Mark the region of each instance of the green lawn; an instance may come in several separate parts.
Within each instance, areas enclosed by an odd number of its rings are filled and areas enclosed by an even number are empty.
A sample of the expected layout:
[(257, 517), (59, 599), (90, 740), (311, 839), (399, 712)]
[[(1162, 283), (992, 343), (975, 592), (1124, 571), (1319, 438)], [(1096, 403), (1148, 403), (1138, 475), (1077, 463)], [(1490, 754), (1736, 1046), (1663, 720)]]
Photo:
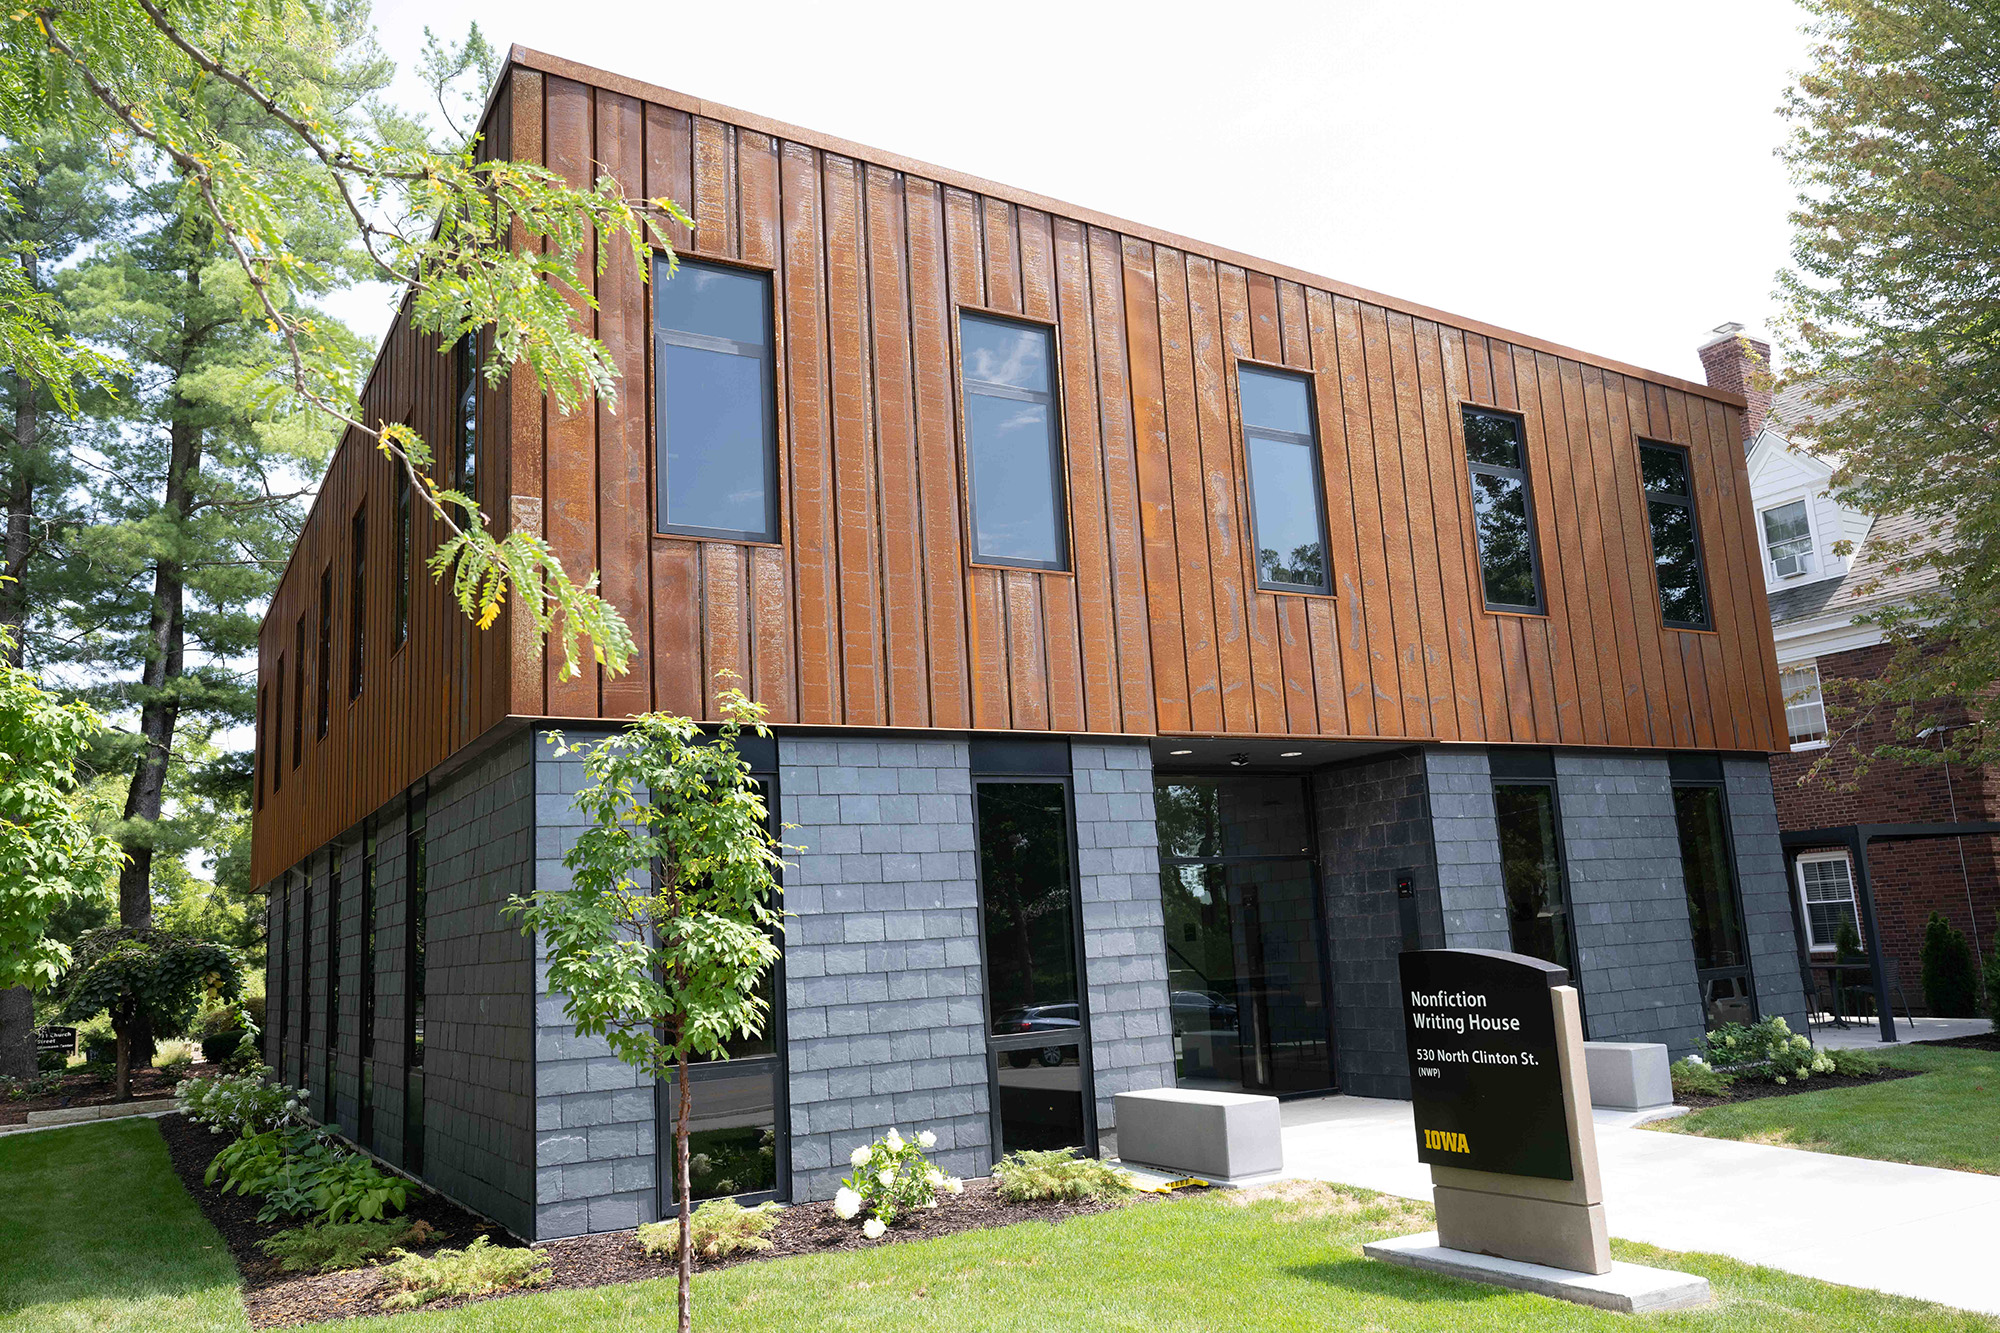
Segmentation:
[(1789, 1145), (1837, 1154), (2000, 1174), (2000, 1053), (1910, 1044), (1887, 1053), (1885, 1065), (1926, 1071), (1922, 1076), (1870, 1086), (1834, 1089), (1700, 1110), (1688, 1116), (1646, 1126), (1661, 1131)]
[(0, 1333), (241, 1333), (249, 1328), (238, 1293), (237, 1271), (225, 1244), (180, 1185), (152, 1120), (125, 1121), (0, 1136)]
[[(1360, 1258), (1361, 1241), (1428, 1228), (1427, 1206), (1335, 1187), (1297, 1185), (1284, 1197), (1243, 1205), (1223, 1195), (1132, 1208), (1051, 1225), (1036, 1223), (848, 1253), (747, 1264), (696, 1279), (696, 1327), (738, 1333), (794, 1329), (1141, 1330), (1146, 1333), (1349, 1328), (1378, 1333), (1613, 1333), (1635, 1327), (1627, 1317), (1387, 1267)], [(0, 1139), (0, 1333), (184, 1333), (246, 1328), (226, 1252), (175, 1181), (151, 1123), (130, 1122)], [(1708, 1256), (1676, 1255), (1615, 1241), (1618, 1256), (1705, 1274), (1720, 1298), (1709, 1310), (1641, 1318), (1645, 1327), (1718, 1333), (1783, 1328), (1789, 1333), (2000, 1333), (2000, 1320), (1796, 1277)], [(329, 1333), (624, 1333), (631, 1329), (672, 1327), (674, 1284), (660, 1280), (594, 1290), (534, 1293), (441, 1312), (316, 1325)]]

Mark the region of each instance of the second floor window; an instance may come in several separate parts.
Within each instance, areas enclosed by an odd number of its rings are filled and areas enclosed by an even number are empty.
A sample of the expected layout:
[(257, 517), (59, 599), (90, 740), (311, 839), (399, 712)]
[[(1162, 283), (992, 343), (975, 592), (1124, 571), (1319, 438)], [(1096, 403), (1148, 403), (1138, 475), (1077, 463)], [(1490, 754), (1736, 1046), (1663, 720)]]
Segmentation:
[(1780, 681), (1791, 748), (1797, 750), (1825, 746), (1828, 730), (1819, 673), (1815, 661), (1781, 668)]
[(302, 612), (296, 620), (293, 658), (293, 692), (292, 765), (295, 770), (302, 762), (306, 669), (306, 614)]
[(457, 446), (457, 473), (454, 488), (475, 499), (478, 464), (478, 406), (480, 343), (477, 332), (465, 335), (460, 341), (458, 349)]
[(1679, 446), (1647, 443), (1640, 445), (1639, 452), (1663, 621), (1670, 626), (1705, 629), (1710, 628), (1687, 451)]
[(399, 649), (407, 639), (410, 601), (410, 576), (412, 561), (412, 494), (408, 476), (399, 466), (397, 474), (397, 497), (396, 504), (394, 613), (392, 622), (391, 651)]
[(1775, 579), (1784, 580), (1815, 572), (1813, 542), (1806, 500), (1802, 499), (1762, 511), (1761, 518), (1770, 570)]
[(330, 565), (323, 569), (320, 581), (316, 692), (316, 735), (321, 738), (327, 737), (330, 721), (330, 685), (333, 612), (332, 605), (332, 569)]
[(1797, 861), (1800, 890), (1804, 901), (1810, 949), (1832, 951), (1838, 946), (1843, 929), (1853, 932), (1858, 946), (1858, 921), (1849, 859), (1845, 852), (1802, 856)]
[(1052, 380), (1052, 334), (1047, 327), (965, 312), (960, 318), (966, 440), (969, 464), (974, 560), (1050, 570), (1067, 568), (1061, 445)]
[(671, 278), (662, 259), (654, 267), (658, 523), (662, 531), (754, 541), (778, 541), (775, 402), (769, 277), (765, 274), (684, 260)]
[(1485, 601), (1489, 609), (1538, 612), (1543, 611), (1524, 447), (1519, 420), (1510, 414), (1468, 407), (1462, 417)]
[(1260, 586), (1285, 590), (1328, 591), (1323, 516), (1309, 381), (1305, 377), (1245, 365), (1239, 368), (1239, 393), (1250, 476), (1250, 498)]
[(358, 697), (363, 688), (365, 665), (366, 557), (366, 510), (364, 505), (354, 513), (351, 529), (349, 680), (350, 698)]

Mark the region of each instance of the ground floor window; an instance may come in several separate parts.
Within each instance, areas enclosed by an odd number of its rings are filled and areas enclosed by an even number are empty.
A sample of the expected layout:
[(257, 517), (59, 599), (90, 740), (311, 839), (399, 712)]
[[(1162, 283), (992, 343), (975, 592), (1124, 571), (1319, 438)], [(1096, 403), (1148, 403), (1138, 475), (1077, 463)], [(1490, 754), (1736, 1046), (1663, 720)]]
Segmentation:
[(1696, 971), (1703, 1001), (1705, 1026), (1711, 1030), (1725, 1024), (1755, 1022), (1757, 1013), (1740, 897), (1734, 869), (1724, 792), (1719, 785), (1676, 784), (1673, 793)]
[(1284, 1094), (1328, 1088), (1334, 1083), (1321, 928), (1305, 779), (1290, 777), (1162, 777), (1155, 785), (1172, 1030), (1178, 1086)]
[[(780, 1061), (773, 1055), (701, 1063), (690, 1067), (690, 1182), (694, 1200), (731, 1197), (750, 1203), (778, 1195), (780, 1188), (777, 1119), (779, 1108)], [(662, 1163), (662, 1199), (678, 1198), (673, 1155), (673, 1134), (679, 1111), (679, 1082), (671, 1077), (661, 1083), (660, 1159)]]
[(1555, 787), (1552, 781), (1495, 781), (1494, 798), (1512, 951), (1565, 967), (1580, 990), (1559, 834)]
[(975, 788), (982, 935), (988, 1005), (988, 1042), (998, 1154), (1023, 1149), (1077, 1148), (1094, 1151), (1094, 1127), (1089, 1111), (1088, 1049), (1079, 962), (1081, 956), (1069, 789), (1065, 779), (1042, 776), (977, 781)]
[(1800, 894), (1803, 900), (1810, 947), (1815, 950), (1833, 951), (1839, 945), (1843, 927), (1854, 934), (1854, 947), (1859, 947), (1859, 929), (1850, 861), (1845, 851), (1801, 856), (1797, 862)]

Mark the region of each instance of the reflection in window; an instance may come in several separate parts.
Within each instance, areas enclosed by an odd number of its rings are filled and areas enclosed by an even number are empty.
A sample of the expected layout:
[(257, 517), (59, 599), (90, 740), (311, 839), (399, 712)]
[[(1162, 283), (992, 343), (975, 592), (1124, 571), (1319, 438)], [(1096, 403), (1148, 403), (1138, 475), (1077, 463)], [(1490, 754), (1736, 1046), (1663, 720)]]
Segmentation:
[(1060, 440), (1051, 369), (1052, 336), (1048, 328), (969, 313), (961, 315), (960, 335), (975, 558), (982, 561), (1054, 569), (1066, 568)]
[(1832, 951), (1838, 947), (1843, 927), (1858, 939), (1858, 923), (1850, 865), (1846, 852), (1826, 855), (1800, 857), (1797, 864), (1801, 892), (1804, 899), (1810, 948)]
[(1266, 586), (1313, 591), (1328, 591), (1315, 432), (1307, 377), (1244, 365), (1239, 368), (1239, 395), (1250, 474), (1251, 507), (1260, 582)]
[(759, 541), (778, 541), (775, 399), (768, 275), (684, 260), (672, 276), (663, 258), (654, 268), (658, 457), (658, 520), (663, 530)]
[(1763, 511), (1761, 515), (1771, 572), (1777, 579), (1787, 579), (1814, 572), (1815, 562), (1807, 505), (1803, 499)]
[[(690, 1179), (692, 1196), (697, 1200), (774, 1192), (778, 1184), (776, 1119), (777, 1113), (776, 1061), (763, 1059), (731, 1061), (700, 1064), (690, 1070)], [(661, 1083), (661, 1103), (667, 1135), (678, 1116), (679, 1088), (671, 1076)], [(672, 1153), (662, 1154), (662, 1199), (674, 1199)]]
[(475, 500), (478, 471), (479, 417), (478, 408), (480, 337), (475, 331), (463, 337), (458, 344), (457, 445), (457, 471), (455, 489)]
[(351, 522), (349, 681), (350, 699), (358, 697), (363, 690), (365, 667), (366, 589), (367, 567), (366, 563), (367, 537), (366, 504), (356, 510)]
[(292, 767), (296, 770), (302, 761), (303, 749), (303, 722), (305, 706), (306, 655), (306, 613), (302, 612), (298, 617), (295, 624), (293, 663), (293, 688)]
[(1718, 785), (1676, 785), (1673, 793), (1697, 977), (1701, 987), (1706, 1025), (1711, 1029), (1727, 1023), (1755, 1021), (1755, 1010), (1738, 888), (1730, 857), (1723, 789)]
[(332, 574), (330, 565), (323, 569), (319, 589), (319, 633), (317, 658), (317, 736), (323, 738), (327, 735), (330, 721), (330, 691), (333, 612), (332, 605)]
[(1678, 446), (1646, 443), (1639, 447), (1642, 478), (1647, 504), (1662, 615), (1667, 625), (1708, 629), (1709, 623), (1687, 450)]
[(1494, 796), (1512, 950), (1566, 968), (1575, 982), (1577, 976), (1556, 821), (1555, 788), (1549, 783), (1495, 783)]
[(995, 1077), (1003, 1152), (1081, 1148), (1088, 1140), (1084, 1100), (1084, 1073), (1077, 1044), (1030, 1051), (995, 1051)]
[(396, 526), (394, 541), (396, 566), (393, 616), (392, 620), (391, 651), (399, 649), (407, 640), (411, 587), (410, 580), (412, 561), (412, 493), (407, 472), (399, 466), (397, 472)]
[(1542, 609), (1526, 469), (1525, 450), (1518, 419), (1508, 414), (1467, 407), (1462, 414), (1470, 483), (1486, 605), (1490, 608), (1535, 611)]

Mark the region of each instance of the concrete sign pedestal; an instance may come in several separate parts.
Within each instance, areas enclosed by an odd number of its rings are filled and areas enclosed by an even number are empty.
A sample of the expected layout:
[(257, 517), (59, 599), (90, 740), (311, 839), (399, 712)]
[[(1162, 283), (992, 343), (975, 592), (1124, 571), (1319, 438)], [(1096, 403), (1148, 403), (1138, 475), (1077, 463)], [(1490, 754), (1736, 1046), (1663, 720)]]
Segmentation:
[(1700, 1307), (1713, 1298), (1706, 1278), (1614, 1260), (1604, 1274), (1586, 1274), (1548, 1266), (1443, 1247), (1433, 1231), (1363, 1245), (1363, 1255), (1396, 1265), (1536, 1293), (1617, 1312), (1648, 1313)]

